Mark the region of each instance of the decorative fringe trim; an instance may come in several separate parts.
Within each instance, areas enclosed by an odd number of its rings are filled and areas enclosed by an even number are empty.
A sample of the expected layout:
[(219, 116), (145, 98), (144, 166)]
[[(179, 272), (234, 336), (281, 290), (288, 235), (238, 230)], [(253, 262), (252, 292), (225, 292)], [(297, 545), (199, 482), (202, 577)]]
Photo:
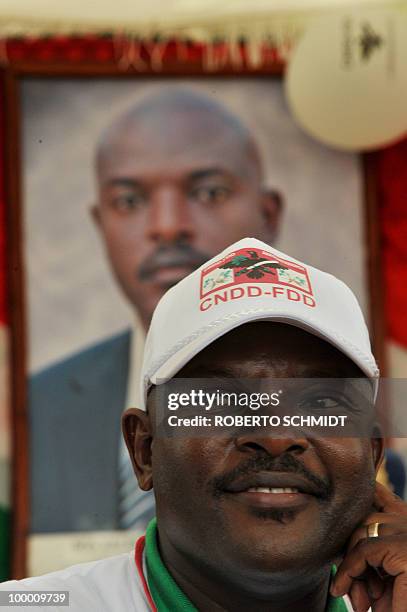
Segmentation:
[[(204, 67), (210, 72), (215, 72), (227, 64), (239, 68), (243, 63), (242, 42), (245, 49), (245, 62), (248, 67), (258, 67), (270, 61), (270, 48), (274, 49), (283, 60), (287, 59), (287, 55), (300, 35), (313, 13), (309, 11), (285, 11), (281, 13), (268, 11), (263, 14), (227, 17), (221, 16), (196, 22), (191, 15), (188, 26), (186, 18), (171, 19), (171, 15), (151, 23), (104, 27), (95, 23), (69, 23), (61, 21), (13, 20), (0, 16), (0, 38), (7, 39), (24, 37), (32, 39), (53, 36), (85, 36), (90, 34), (113, 37), (119, 67), (125, 70), (131, 67), (141, 70), (147, 70), (146, 61), (141, 58), (141, 48), (147, 49), (150, 58), (149, 67), (158, 72), (162, 69), (162, 61), (167, 45), (176, 40), (178, 60), (182, 61), (187, 56), (186, 47), (187, 42), (204, 45)], [(3, 62), (6, 55), (4, 50), (0, 57)]]

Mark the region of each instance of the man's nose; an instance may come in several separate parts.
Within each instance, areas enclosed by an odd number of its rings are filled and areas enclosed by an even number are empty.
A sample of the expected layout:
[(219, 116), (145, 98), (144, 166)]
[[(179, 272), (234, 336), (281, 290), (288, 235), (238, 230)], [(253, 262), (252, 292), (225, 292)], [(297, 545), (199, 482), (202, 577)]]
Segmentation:
[(170, 186), (162, 186), (154, 191), (151, 198), (149, 226), (148, 228), (149, 238), (157, 242), (190, 241), (194, 235), (194, 228), (187, 199), (180, 189)]
[(306, 437), (282, 436), (274, 435), (252, 434), (248, 433), (247, 435), (244, 434), (235, 438), (235, 446), (240, 452), (249, 453), (254, 453), (263, 452), (273, 457), (277, 457), (288, 452), (299, 455), (305, 452), (309, 447), (309, 443)]

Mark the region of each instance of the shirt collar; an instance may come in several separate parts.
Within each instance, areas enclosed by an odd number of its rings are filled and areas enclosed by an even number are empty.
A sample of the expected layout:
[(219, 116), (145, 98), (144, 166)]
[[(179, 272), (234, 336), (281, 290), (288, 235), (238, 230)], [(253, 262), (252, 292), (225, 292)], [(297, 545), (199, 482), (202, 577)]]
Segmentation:
[[(166, 568), (161, 558), (158, 546), (157, 535), (157, 523), (155, 517), (149, 524), (146, 532), (145, 543), (145, 555), (146, 561), (148, 586), (153, 600), (157, 608), (158, 612), (199, 612), (178, 586)], [(343, 599), (330, 597), (326, 612), (347, 612), (347, 607)]]
[(155, 517), (149, 524), (147, 528), (145, 542), (145, 549), (147, 572), (147, 578), (148, 584), (152, 598), (159, 612), (199, 612), (178, 586), (166, 568), (161, 558), (158, 547), (157, 538), (157, 525)]

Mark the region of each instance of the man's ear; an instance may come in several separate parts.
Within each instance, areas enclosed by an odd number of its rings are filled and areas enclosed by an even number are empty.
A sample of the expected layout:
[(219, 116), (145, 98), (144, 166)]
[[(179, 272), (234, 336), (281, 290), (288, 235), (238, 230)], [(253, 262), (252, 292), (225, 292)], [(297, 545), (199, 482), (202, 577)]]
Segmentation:
[(101, 223), (100, 216), (100, 209), (98, 204), (96, 203), (92, 203), (89, 209), (90, 215), (97, 228), (99, 228)]
[(151, 448), (152, 440), (152, 433), (150, 419), (146, 412), (135, 408), (132, 408), (125, 411), (122, 416), (122, 429), (125, 441), (140, 488), (146, 491), (152, 489), (153, 485), (152, 472), (152, 452)]
[(275, 241), (278, 235), (282, 213), (284, 208), (284, 200), (282, 194), (277, 189), (271, 188), (263, 188), (261, 197), (262, 199), (262, 208), (263, 214), (266, 224), (267, 231), (271, 236), (271, 241)]

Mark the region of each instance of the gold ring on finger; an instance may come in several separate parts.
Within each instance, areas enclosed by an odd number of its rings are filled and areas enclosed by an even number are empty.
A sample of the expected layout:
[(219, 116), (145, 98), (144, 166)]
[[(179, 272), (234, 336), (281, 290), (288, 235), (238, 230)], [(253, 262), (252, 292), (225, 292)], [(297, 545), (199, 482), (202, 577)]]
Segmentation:
[(366, 526), (367, 532), (367, 538), (375, 538), (379, 537), (379, 527), (380, 523), (376, 523), (369, 524)]

